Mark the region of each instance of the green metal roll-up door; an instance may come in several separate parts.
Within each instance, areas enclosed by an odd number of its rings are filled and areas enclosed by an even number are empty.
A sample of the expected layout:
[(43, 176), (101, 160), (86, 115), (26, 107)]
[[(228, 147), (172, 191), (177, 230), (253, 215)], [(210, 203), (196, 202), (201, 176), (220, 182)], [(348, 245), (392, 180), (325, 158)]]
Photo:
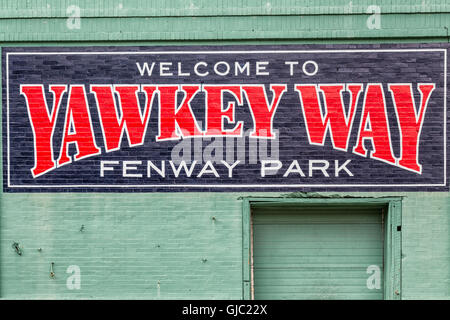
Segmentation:
[(252, 209), (253, 237), (253, 286), (255, 299), (383, 299), (383, 266), (384, 238), (382, 209), (358, 207), (303, 207), (291, 208), (262, 207)]

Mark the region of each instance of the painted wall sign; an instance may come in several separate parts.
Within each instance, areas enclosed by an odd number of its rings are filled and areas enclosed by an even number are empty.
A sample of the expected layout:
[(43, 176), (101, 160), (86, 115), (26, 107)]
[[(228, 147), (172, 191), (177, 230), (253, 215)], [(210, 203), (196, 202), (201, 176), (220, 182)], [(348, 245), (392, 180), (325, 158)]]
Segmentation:
[(8, 47), (2, 49), (3, 103), (3, 191), (203, 191), (258, 190), (269, 191), (290, 190), (447, 190), (447, 44), (424, 45), (377, 45), (372, 46), (338, 45), (319, 46), (133, 47)]

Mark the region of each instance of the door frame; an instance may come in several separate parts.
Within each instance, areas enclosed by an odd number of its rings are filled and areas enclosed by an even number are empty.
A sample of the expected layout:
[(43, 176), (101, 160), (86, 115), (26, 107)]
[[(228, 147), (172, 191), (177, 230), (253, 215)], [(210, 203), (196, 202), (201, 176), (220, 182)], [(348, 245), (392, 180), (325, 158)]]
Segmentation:
[(402, 205), (402, 197), (390, 197), (372, 198), (368, 197), (342, 198), (312, 197), (294, 198), (272, 197), (243, 197), (243, 202), (242, 233), (242, 259), (243, 263), (242, 270), (242, 297), (245, 301), (254, 299), (253, 288), (253, 255), (252, 240), (253, 236), (252, 215), (252, 207), (256, 204), (260, 207), (266, 205), (271, 206), (275, 205), (286, 206), (301, 206), (314, 204), (322, 206), (349, 205), (362, 205), (365, 207), (379, 207), (385, 209), (384, 214), (384, 277), (384, 300), (401, 300), (401, 227)]

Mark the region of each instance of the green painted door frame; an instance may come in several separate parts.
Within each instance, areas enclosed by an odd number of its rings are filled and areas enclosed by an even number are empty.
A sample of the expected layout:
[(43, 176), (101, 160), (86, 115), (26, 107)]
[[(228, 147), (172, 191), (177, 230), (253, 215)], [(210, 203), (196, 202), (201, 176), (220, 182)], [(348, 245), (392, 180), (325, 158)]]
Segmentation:
[(368, 198), (293, 198), (247, 197), (243, 199), (242, 239), (243, 271), (242, 279), (243, 299), (248, 300), (253, 299), (252, 288), (252, 268), (253, 264), (252, 257), (252, 217), (251, 213), (254, 206), (297, 206), (308, 205), (333, 206), (340, 205), (345, 206), (358, 205), (362, 205), (366, 207), (379, 207), (384, 209), (385, 242), (384, 249), (384, 299), (389, 300), (401, 300), (401, 197)]

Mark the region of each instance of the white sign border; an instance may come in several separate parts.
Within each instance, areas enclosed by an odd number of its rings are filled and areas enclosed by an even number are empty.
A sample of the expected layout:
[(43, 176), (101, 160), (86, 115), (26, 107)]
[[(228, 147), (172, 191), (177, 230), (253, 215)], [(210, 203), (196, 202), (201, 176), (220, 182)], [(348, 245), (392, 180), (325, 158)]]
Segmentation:
[[(102, 51), (84, 52), (6, 52), (6, 84), (7, 118), (7, 187), (10, 188), (139, 188), (143, 189), (150, 188), (181, 188), (185, 187), (194, 188), (297, 188), (307, 187), (312, 188), (332, 188), (336, 187), (341, 188), (364, 187), (445, 187), (447, 184), (447, 122), (447, 49), (442, 49), (431, 48), (427, 49), (362, 49), (308, 50), (271, 50), (221, 51), (152, 51), (148, 52), (140, 51), (128, 51), (106, 52)], [(90, 185), (86, 184), (80, 185), (12, 185), (10, 182), (10, 155), (9, 122), (9, 55), (62, 55), (66, 54), (75, 55), (91, 55), (95, 54), (110, 55), (118, 54), (137, 55), (145, 54), (149, 55), (160, 54), (239, 54), (262, 53), (363, 53), (366, 52), (444, 52), (444, 184), (379, 184), (375, 185), (371, 184), (266, 184), (252, 184), (246, 185), (238, 184), (221, 184), (217, 185), (209, 184), (204, 185), (194, 184), (172, 184), (168, 185), (161, 184), (151, 185), (147, 184), (135, 185)]]

